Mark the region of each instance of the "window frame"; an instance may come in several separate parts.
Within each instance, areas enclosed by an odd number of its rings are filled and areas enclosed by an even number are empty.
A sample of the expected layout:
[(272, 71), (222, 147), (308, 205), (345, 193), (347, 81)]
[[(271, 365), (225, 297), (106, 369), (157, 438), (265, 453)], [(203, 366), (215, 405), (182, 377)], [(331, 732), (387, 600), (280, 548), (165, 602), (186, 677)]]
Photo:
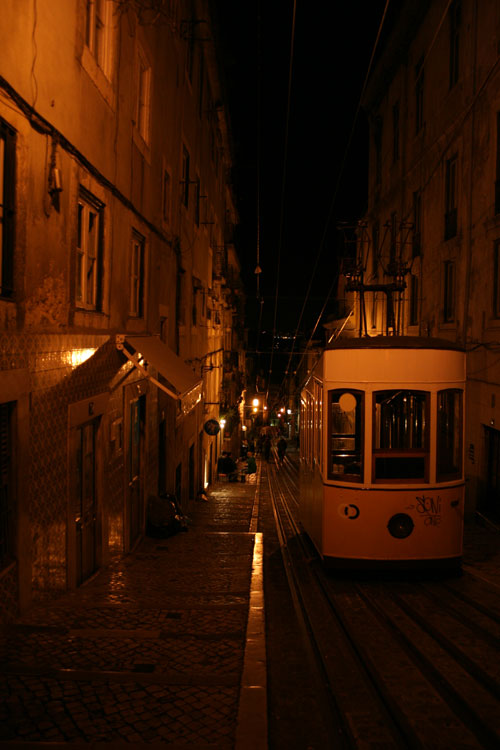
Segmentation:
[(16, 132), (10, 125), (0, 118), (0, 143), (1, 147), (0, 156), (0, 298), (12, 298), (14, 291), (15, 206), (16, 172)]
[(150, 138), (151, 110), (152, 68), (148, 58), (144, 50), (140, 44), (137, 44), (136, 57), (136, 96), (135, 119), (135, 128), (137, 133), (145, 144), (149, 146)]
[(443, 323), (451, 323), (455, 321), (456, 291), (456, 268), (454, 260), (446, 260), (443, 264)]
[[(77, 204), (76, 258), (75, 273), (75, 308), (83, 310), (98, 312), (102, 311), (103, 290), (104, 220), (104, 204), (87, 190), (80, 185)], [(97, 219), (97, 226), (92, 242), (94, 246), (92, 250), (89, 242), (88, 231), (83, 234), (83, 228), (89, 224), (88, 219), (91, 210)], [(94, 259), (93, 266), (93, 275), (91, 283), (91, 295), (89, 300), (89, 257)], [(89, 255), (92, 251), (94, 255)]]
[(113, 38), (113, 4), (112, 0), (86, 0), (85, 19), (85, 45), (97, 66), (102, 72), (108, 81), (111, 81), (113, 74), (113, 55), (114, 51)]
[[(327, 469), (327, 476), (329, 480), (353, 483), (362, 483), (364, 478), (364, 441), (365, 421), (364, 417), (365, 399), (365, 391), (351, 388), (335, 388), (328, 391), (328, 413), (327, 424), (328, 428)], [(350, 394), (356, 399), (354, 432), (348, 433), (333, 432), (333, 404), (338, 402), (343, 394)], [(346, 471), (340, 472), (334, 472), (334, 465), (344, 465), (343, 460), (338, 464), (333, 460), (352, 458), (356, 460), (359, 456), (359, 473)], [(333, 448), (333, 439), (346, 441), (354, 439), (354, 449), (344, 448)], [(337, 402), (333, 399), (338, 396)]]
[(449, 88), (452, 89), (458, 83), (460, 72), (460, 41), (461, 19), (461, 0), (452, 0), (449, 10), (450, 37), (449, 64)]
[[(464, 393), (463, 389), (457, 388), (441, 389), (437, 393), (436, 439), (436, 482), (443, 482), (461, 479), (463, 472), (463, 436), (464, 402)], [(441, 425), (440, 414), (444, 412), (440, 409), (440, 397), (446, 394), (455, 394), (459, 396), (458, 409), (459, 409), (458, 420), (458, 426), (454, 420), (451, 426), (447, 431), (447, 435), (453, 440), (453, 447), (458, 455), (458, 467), (453, 471), (449, 472), (440, 471), (440, 460), (443, 456), (441, 452), (443, 449), (443, 443), (440, 439), (441, 433), (440, 429)]]
[(493, 297), (492, 301), (493, 313), (493, 317), (500, 320), (500, 239), (497, 239), (493, 244)]
[[(392, 388), (374, 391), (372, 397), (372, 484), (412, 484), (429, 482), (430, 462), (430, 422), (431, 392), (417, 389)], [(424, 410), (423, 443), (422, 447), (408, 448), (397, 447), (393, 448), (377, 448), (378, 431), (377, 410), (377, 396), (387, 393), (399, 394), (404, 392), (414, 395), (425, 396)], [(377, 476), (377, 459), (385, 459), (383, 458), (395, 459), (422, 458), (424, 467), (423, 476), (407, 477), (391, 477)]]
[(145, 309), (145, 295), (146, 243), (146, 237), (136, 230), (132, 228), (130, 256), (130, 276), (129, 299), (129, 317), (137, 319), (144, 319)]

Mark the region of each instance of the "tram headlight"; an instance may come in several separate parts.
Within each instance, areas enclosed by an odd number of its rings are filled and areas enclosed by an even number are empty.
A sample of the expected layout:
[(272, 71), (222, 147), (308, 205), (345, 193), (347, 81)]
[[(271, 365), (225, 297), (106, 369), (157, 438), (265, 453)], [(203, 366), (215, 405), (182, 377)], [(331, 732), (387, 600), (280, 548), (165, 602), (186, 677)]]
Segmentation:
[(400, 513), (392, 516), (387, 525), (388, 530), (391, 535), (396, 538), (401, 539), (408, 537), (412, 532), (414, 528), (414, 524), (412, 518), (406, 514)]

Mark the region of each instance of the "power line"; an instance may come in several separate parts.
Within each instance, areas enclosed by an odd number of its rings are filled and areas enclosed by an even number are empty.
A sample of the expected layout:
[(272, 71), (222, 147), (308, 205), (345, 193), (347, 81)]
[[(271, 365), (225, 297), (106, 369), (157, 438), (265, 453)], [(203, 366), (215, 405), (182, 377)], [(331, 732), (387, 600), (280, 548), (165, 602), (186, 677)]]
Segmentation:
[[(352, 141), (362, 101), (369, 77), (385, 20), (388, 10), (390, 0), (386, 0), (384, 9), (371, 55), (361, 92), (359, 97), (347, 143), (343, 155), (337, 178), (337, 180), (322, 236), (320, 242), (317, 255), (296, 328), (295, 334), (293, 339), (294, 343), (298, 335), (300, 327), (313, 282), (324, 246), (328, 229), (333, 212), (345, 166)], [(318, 326), (325, 309), (330, 296), (338, 279), (338, 274), (337, 274), (329, 290), (321, 311), (309, 340), (310, 343)], [(285, 372), (285, 378), (283, 379), (282, 386), (289, 371), (294, 348), (293, 345)], [(299, 363), (299, 367), (302, 361), (303, 357)]]
[[(292, 21), (290, 51), (289, 64), (288, 87), (287, 108), (285, 122), (284, 155), (281, 194), (279, 237), (277, 257), (277, 271), (275, 293), (275, 299), (273, 319), (273, 345), (276, 335), (276, 328), (278, 297), (280, 278), (280, 271), (281, 253), (283, 232), (285, 193), (288, 144), (290, 114), (291, 92), (295, 31), (296, 7), (296, 0), (294, 0), (292, 15)], [(271, 356), (269, 368), (266, 398), (268, 396), (270, 380), (272, 372), (273, 352), (274, 346), (271, 351)]]

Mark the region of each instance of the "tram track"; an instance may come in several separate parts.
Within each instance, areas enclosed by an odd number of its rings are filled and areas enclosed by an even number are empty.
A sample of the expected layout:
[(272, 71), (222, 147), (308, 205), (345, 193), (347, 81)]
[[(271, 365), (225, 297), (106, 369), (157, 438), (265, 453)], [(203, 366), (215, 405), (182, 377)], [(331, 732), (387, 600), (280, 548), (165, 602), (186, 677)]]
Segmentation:
[(405, 579), (371, 580), (333, 576), (326, 572), (297, 520), (298, 497), (297, 466), (285, 459), (284, 464), (270, 465), (268, 473), (269, 489), (275, 516), (280, 525), (281, 545), (286, 557), (287, 579), (295, 591), (296, 610), (307, 625), (302, 631), (311, 641), (311, 650), (321, 664), (328, 704), (332, 707), (343, 747), (424, 748), (496, 748), (500, 746), (500, 612), (488, 607), (490, 589), (486, 581), (475, 581), (466, 571), (460, 580)]

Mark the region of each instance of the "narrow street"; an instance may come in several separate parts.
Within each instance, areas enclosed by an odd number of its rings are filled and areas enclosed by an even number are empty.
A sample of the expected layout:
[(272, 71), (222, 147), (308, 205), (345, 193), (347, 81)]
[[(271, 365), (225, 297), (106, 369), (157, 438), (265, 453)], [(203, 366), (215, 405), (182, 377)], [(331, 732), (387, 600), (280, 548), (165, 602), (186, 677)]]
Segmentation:
[[(493, 748), (498, 726), (498, 643), (500, 639), (499, 575), (500, 535), (484, 526), (466, 526), (464, 576), (447, 581), (355, 580), (325, 576), (311, 549), (298, 574), (301, 602), (290, 584), (289, 564), (296, 565), (297, 537), (286, 541), (292, 559), (284, 557), (270, 493), (285, 482), (285, 470), (259, 460), (259, 484), (216, 482), (210, 488), (208, 502), (195, 503), (187, 532), (165, 539), (145, 538), (130, 555), (116, 560), (77, 591), (41, 597), (27, 615), (0, 629), (0, 742), (2, 747), (60, 747), (67, 743), (112, 743), (111, 747), (152, 745), (189, 748), (293, 748), (311, 750), (377, 745), (385, 747)], [(455, 666), (455, 702), (445, 702), (442, 683), (433, 698), (416, 684), (418, 665), (427, 660), (426, 680), (433, 684), (432, 669), (445, 669), (446, 643), (437, 647), (429, 634), (423, 640), (422, 633), (432, 627), (445, 632), (476, 666), (477, 685), (461, 683)], [(420, 628), (420, 654), (410, 657), (380, 632), (382, 617), (403, 617), (393, 610), (397, 596), (420, 610), (420, 622), (411, 624), (414, 613), (407, 611), (404, 632), (409, 639), (413, 628)], [(328, 622), (325, 605), (313, 584), (314, 577), (323, 582), (351, 627), (353, 638), (362, 638), (365, 661), (352, 672), (350, 652), (338, 623)], [(251, 598), (264, 590), (265, 631), (250, 630)], [(441, 623), (438, 604), (421, 609), (437, 593), (456, 607)], [(367, 665), (376, 670), (385, 687), (378, 698), (366, 680)], [(477, 631), (469, 647), (459, 632), (474, 615)], [(264, 581), (260, 576), (256, 552), (263, 541)], [(400, 669), (391, 674), (390, 652), (400, 655)], [(462, 689), (470, 691), (466, 708), (456, 700)], [(430, 724), (440, 729), (432, 743), (427, 734)], [(267, 704), (267, 716), (256, 698), (256, 687)], [(397, 674), (397, 694), (389, 686)], [(480, 672), (491, 675), (482, 686)]]

